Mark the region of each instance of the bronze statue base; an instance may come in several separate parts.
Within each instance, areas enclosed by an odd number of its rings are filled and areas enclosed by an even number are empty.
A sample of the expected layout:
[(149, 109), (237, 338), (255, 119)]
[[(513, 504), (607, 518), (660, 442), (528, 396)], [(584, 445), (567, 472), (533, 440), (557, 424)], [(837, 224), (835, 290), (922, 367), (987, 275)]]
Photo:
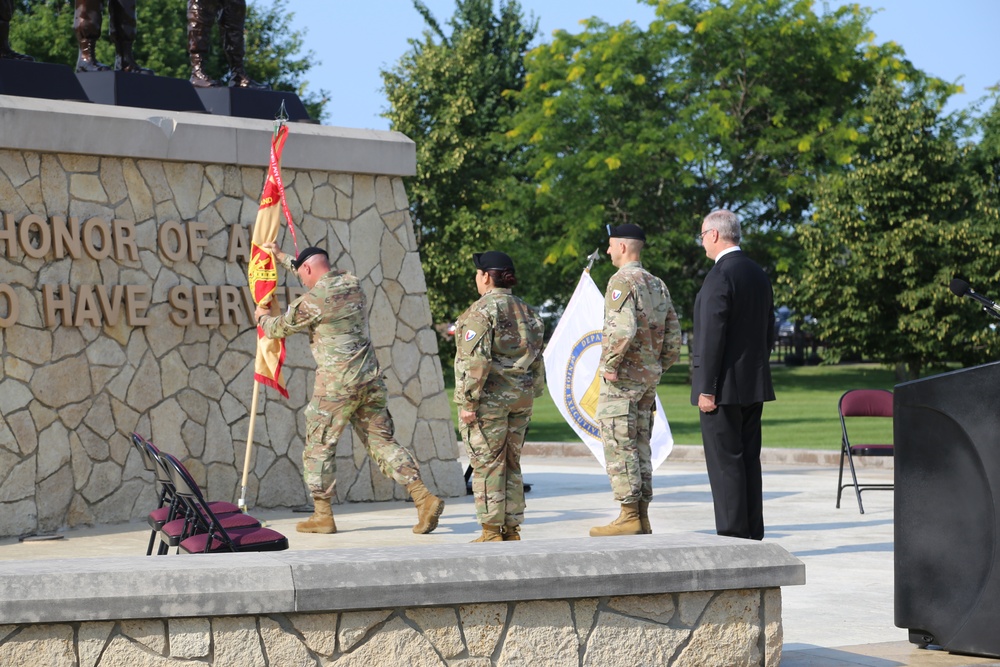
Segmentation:
[(88, 102), (88, 96), (75, 76), (72, 67), (65, 65), (10, 59), (0, 59), (0, 94), (25, 97)]
[(236, 87), (212, 87), (210, 88), (197, 88), (196, 91), (208, 112), (216, 115), (273, 120), (284, 102), (289, 122), (316, 122), (311, 119), (298, 96), (292, 92), (253, 89)]
[(205, 108), (192, 85), (187, 80), (150, 75), (137, 75), (133, 73), (117, 71), (100, 71), (96, 72), (80, 72), (75, 75), (92, 102), (100, 104), (190, 112), (206, 113)]

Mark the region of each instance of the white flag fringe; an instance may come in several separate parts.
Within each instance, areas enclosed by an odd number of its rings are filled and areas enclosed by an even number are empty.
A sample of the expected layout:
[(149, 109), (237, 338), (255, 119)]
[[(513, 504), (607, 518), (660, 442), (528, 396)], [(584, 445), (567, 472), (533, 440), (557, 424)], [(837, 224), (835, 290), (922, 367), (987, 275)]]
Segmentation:
[[(596, 417), (596, 411), (600, 382), (598, 374), (602, 339), (604, 298), (588, 271), (584, 272), (543, 354), (549, 393), (564, 418), (604, 467), (606, 462)], [(662, 406), (658, 396), (651, 440), (651, 463), (654, 470), (667, 458), (672, 449), (673, 438)]]

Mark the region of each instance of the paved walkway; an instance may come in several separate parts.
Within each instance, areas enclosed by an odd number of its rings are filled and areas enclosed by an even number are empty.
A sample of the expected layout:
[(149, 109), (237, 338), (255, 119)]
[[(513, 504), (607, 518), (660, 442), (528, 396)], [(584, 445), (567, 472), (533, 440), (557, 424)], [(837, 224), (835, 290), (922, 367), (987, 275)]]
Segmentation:
[[(860, 515), (853, 496), (847, 496), (840, 510), (834, 508), (837, 469), (821, 456), (814, 464), (764, 463), (766, 540), (776, 542), (805, 562), (807, 585), (783, 588), (784, 650), (782, 665), (793, 667), (895, 666), (956, 667), (967, 665), (1000, 665), (1000, 661), (918, 649), (907, 642), (907, 631), (893, 626), (893, 493), (872, 491), (865, 496), (866, 514)], [(525, 456), (525, 480), (532, 484), (522, 539), (548, 538), (587, 539), (590, 526), (606, 523), (617, 514), (603, 470), (588, 456)], [(478, 535), (471, 496), (449, 500), (439, 528), (432, 535), (416, 536), (409, 531), (416, 518), (412, 503), (394, 502), (342, 505), (334, 508), (340, 533), (320, 536), (295, 533), (294, 524), (304, 516), (290, 511), (250, 511), (290, 538), (291, 549), (323, 549), (356, 546), (464, 543)], [(655, 500), (649, 511), (655, 532), (714, 532), (711, 496), (703, 461), (690, 460), (690, 451), (680, 460), (669, 459), (654, 475)], [(19, 542), (15, 539), (0, 539), (0, 560), (144, 554), (149, 533), (142, 523), (66, 531), (59, 540)], [(891, 481), (891, 470), (865, 469), (865, 479)]]

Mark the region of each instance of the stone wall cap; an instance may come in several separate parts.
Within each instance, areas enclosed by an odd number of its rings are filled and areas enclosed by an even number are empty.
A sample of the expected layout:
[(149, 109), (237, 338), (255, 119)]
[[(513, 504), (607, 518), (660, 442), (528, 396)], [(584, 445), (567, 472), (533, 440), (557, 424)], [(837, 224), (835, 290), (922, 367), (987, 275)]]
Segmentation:
[[(178, 112), (0, 95), (0, 149), (71, 153), (117, 157), (262, 167), (268, 163), (273, 121), (184, 112)], [(305, 123), (291, 123), (282, 162), (286, 168), (410, 177), (416, 173), (415, 143), (399, 132), (346, 128)]]
[(293, 583), (289, 566), (265, 554), (211, 555), (61, 559), (4, 562), (0, 577), (0, 624), (56, 622), (134, 618), (146, 618), (291, 612), (294, 608)]
[(777, 544), (691, 533), (623, 537), (537, 540), (519, 542), (451, 545), (446, 549), (418, 549), (406, 547), (299, 552), (284, 552), (276, 557), (290, 564), (296, 586), (296, 611), (319, 611), (333, 603), (337, 609), (370, 609), (400, 606), (462, 604), (523, 600), (580, 598), (603, 596), (780, 587), (805, 584), (805, 565)]
[(191, 616), (208, 616), (372, 609), (527, 600), (561, 599), (682, 592), (771, 588), (805, 584), (805, 565), (777, 544), (691, 533), (623, 537), (538, 540), (520, 542), (272, 552), (264, 554), (223, 554), (180, 556), (95, 558), (5, 562), (0, 575), (0, 624)]

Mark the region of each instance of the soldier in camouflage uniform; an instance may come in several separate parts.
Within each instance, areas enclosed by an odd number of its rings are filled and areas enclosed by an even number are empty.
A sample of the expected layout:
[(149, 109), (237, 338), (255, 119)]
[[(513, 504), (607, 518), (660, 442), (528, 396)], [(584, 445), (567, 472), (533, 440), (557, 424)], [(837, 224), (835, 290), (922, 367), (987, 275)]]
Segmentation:
[(273, 243), (264, 245), (287, 270), (296, 272), (308, 292), (291, 303), (283, 315), (270, 317), (268, 307), (258, 306), (256, 312), (257, 324), (268, 338), (283, 338), (298, 332), (308, 332), (312, 352), (317, 364), (313, 396), (306, 410), (306, 441), (303, 457), (305, 483), (314, 501), (314, 515), (296, 526), (299, 532), (336, 533), (331, 504), (336, 478), (335, 449), (343, 429), (350, 423), (382, 473), (406, 487), (413, 497), (418, 513), (418, 522), (412, 532), (423, 534), (435, 530), (445, 502), (430, 493), (421, 480), (417, 464), (408, 451), (395, 442), (393, 422), (387, 408), (387, 391), (369, 336), (366, 300), (357, 277), (344, 270), (331, 270), (327, 253), (316, 247), (305, 248), (295, 260), (283, 253)]
[(601, 362), (598, 370), (603, 374), (598, 401), (597, 416), (604, 448), (607, 470), (615, 500), (621, 503), (621, 515), (608, 525), (590, 529), (590, 536), (649, 534), (648, 505), (652, 498), (651, 434), (655, 404), (655, 390), (662, 373), (678, 360), (681, 340), (679, 324), (665, 283), (642, 267), (640, 256), (646, 234), (635, 224), (624, 224), (610, 230), (608, 253), (618, 270), (609, 281), (606, 293)]
[(520, 456), (535, 397), (542, 395), (545, 382), (542, 352), (544, 326), (537, 314), (510, 291), (516, 283), (513, 261), (504, 252), (491, 251), (474, 254), (477, 288), (481, 296), (456, 322), (455, 401), (459, 407), (460, 431), (467, 448), (473, 472), (472, 482), (477, 518), (482, 527), (482, 535), (473, 542), (520, 540), (519, 527), (523, 520), (525, 502)]

